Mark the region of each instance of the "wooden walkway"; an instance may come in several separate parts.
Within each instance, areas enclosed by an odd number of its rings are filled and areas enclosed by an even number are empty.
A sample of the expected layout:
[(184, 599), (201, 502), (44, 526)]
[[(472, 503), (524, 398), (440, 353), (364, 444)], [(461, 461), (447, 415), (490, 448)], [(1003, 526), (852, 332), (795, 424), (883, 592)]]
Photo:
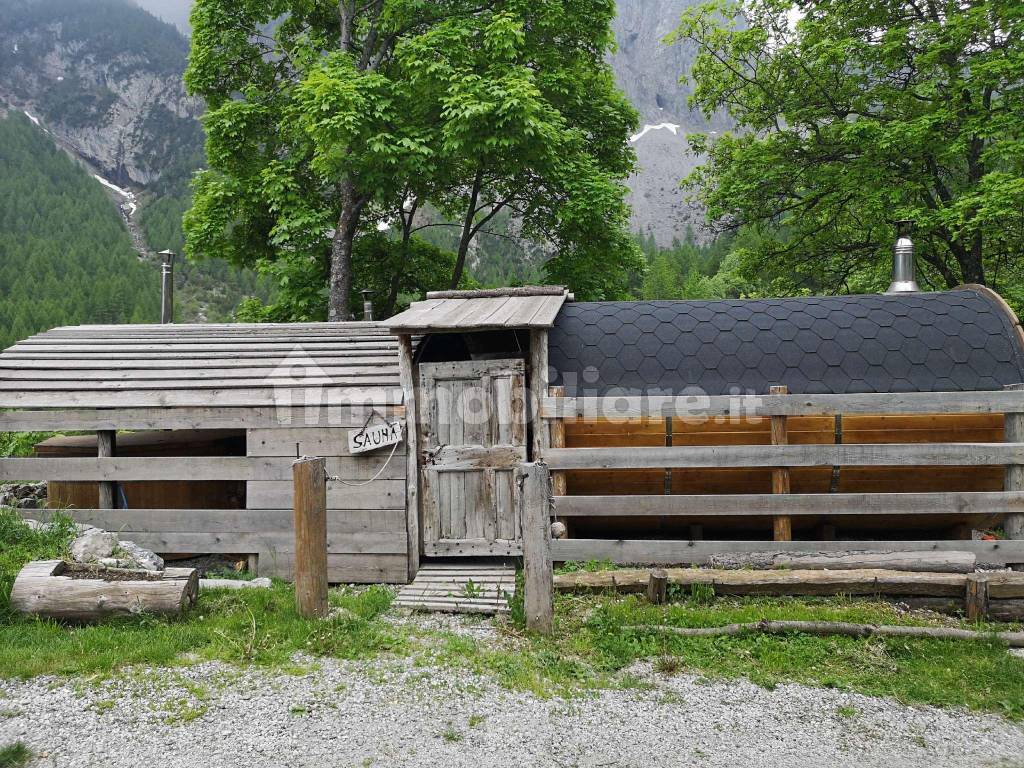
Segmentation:
[(515, 567), (486, 563), (482, 564), (462, 563), (458, 564), (429, 564), (422, 567), (412, 583), (401, 588), (395, 606), (414, 610), (463, 613), (503, 614), (509, 612), (509, 602), (515, 593)]

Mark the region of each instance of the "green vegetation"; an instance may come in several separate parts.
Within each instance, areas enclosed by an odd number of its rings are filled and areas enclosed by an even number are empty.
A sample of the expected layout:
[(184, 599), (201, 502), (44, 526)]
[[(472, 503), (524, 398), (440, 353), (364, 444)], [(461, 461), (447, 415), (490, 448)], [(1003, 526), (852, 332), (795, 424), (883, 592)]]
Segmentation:
[[(637, 595), (557, 596), (555, 634), (547, 638), (523, 633), (521, 604), (508, 620), (497, 622), (499, 641), (390, 623), (387, 616), (394, 594), (388, 587), (333, 589), (330, 594), (331, 618), (312, 622), (296, 615), (291, 586), (277, 582), (271, 589), (202, 592), (197, 606), (185, 618), (170, 620), (147, 616), (116, 620), (93, 626), (71, 627), (10, 615), (7, 606), (10, 584), (25, 561), (60, 555), (70, 539), (71, 529), (64, 521), (53, 532), (32, 532), (8, 510), (0, 513), (0, 677), (30, 677), (45, 674), (107, 676), (135, 665), (176, 666), (212, 659), (269, 667), (285, 674), (294, 668), (294, 653), (345, 659), (371, 659), (386, 654), (411, 655), (418, 666), (449, 666), (491, 677), (504, 686), (542, 696), (570, 696), (606, 687), (650, 688), (651, 682), (623, 671), (635, 662), (648, 659), (662, 676), (685, 672), (715, 678), (746, 678), (766, 688), (790, 681), (894, 698), (906, 703), (963, 706), (1024, 721), (1024, 660), (1011, 656), (1001, 644), (908, 639), (752, 635), (731, 637), (691, 638), (626, 630), (627, 626), (650, 624), (697, 627), (771, 619), (838, 621), (875, 624), (978, 625), (931, 616), (902, 614), (888, 604), (846, 599), (736, 598), (711, 600), (707, 595), (681, 596), (670, 606), (653, 606)], [(204, 715), (209, 692), (198, 687), (168, 713), (168, 722), (184, 723)], [(470, 729), (483, 721), (471, 717)]]
[(37, 432), (7, 433), (0, 432), (0, 458), (15, 457), (26, 457), (31, 456), (35, 445), (55, 435), (56, 433)]
[(153, 268), (140, 263), (117, 212), (94, 179), (53, 145), (52, 141), (18, 113), (0, 117), (0, 298), (0, 348), (53, 326), (80, 323), (154, 322), (159, 313), (159, 292)]
[[(470, 0), (438, 4), (407, 0), (362, 4), (344, 0), (333, 15), (314, 4), (199, 0), (193, 12), (193, 37), (186, 84), (209, 104), (205, 122), (210, 169), (196, 177), (194, 203), (185, 219), (188, 251), (291, 277), (301, 265), (306, 274), (330, 276), (320, 285), (319, 316), (347, 317), (358, 304), (359, 270), (379, 271), (372, 283), (392, 286), (409, 256), (406, 247), (432, 208), (450, 231), (454, 262), (432, 287), (462, 285), (475, 239), (495, 236), (500, 217), (513, 217), (525, 237), (548, 248), (543, 279), (571, 285), (579, 299), (628, 296), (628, 275), (643, 268), (636, 246), (628, 235), (624, 184), (634, 159), (627, 140), (638, 116), (615, 87), (605, 55), (611, 48), (614, 1), (510, 0), (483, 6)], [(398, 259), (367, 260), (357, 244), (390, 221), (401, 243)], [(282, 52), (273, 58), (262, 55), (267, 44)], [(267, 32), (268, 23), (284, 14), (287, 20)], [(503, 278), (513, 272), (500, 267), (488, 274)], [(288, 294), (296, 283), (282, 279), (278, 284)], [(375, 298), (391, 306), (393, 290)]]
[(711, 1), (688, 9), (674, 37), (699, 52), (688, 75), (695, 85), (691, 104), (709, 116), (724, 111), (737, 123), (735, 132), (691, 137), (692, 149), (709, 157), (686, 181), (723, 231), (751, 228), (760, 240), (742, 255), (742, 271), (750, 280), (770, 276), (779, 292), (807, 289), (830, 292), (878, 291), (888, 285), (896, 219), (916, 221), (920, 279), (927, 286), (953, 287), (961, 283), (987, 283), (1020, 304), (1024, 272), (1024, 248), (1019, 233), (1024, 222), (1024, 104), (1015, 95), (1024, 74), (1024, 21), (1017, 0), (973, 0), (959, 4), (854, 3), (826, 0), (806, 6), (795, 24), (789, 0)]
[(0, 768), (20, 768), (27, 765), (32, 756), (31, 751), (21, 742), (17, 742), (0, 748)]
[(18, 515), (12, 510), (0, 507), (0, 622), (9, 617), (8, 604), (11, 587), (18, 572), (29, 560), (56, 559), (65, 556), (74, 532), (74, 526), (70, 519), (60, 516), (55, 517), (54, 524), (46, 529), (33, 530), (23, 523)]

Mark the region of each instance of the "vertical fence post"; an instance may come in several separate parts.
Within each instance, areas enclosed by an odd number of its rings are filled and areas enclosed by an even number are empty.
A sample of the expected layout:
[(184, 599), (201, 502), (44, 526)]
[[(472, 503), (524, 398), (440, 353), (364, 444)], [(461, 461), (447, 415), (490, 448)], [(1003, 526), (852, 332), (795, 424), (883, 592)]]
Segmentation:
[(524, 571), (524, 600), (527, 628), (545, 634), (551, 634), (553, 622), (553, 574), (550, 539), (550, 518), (551, 496), (550, 474), (546, 465), (541, 462), (523, 464), (520, 468), (518, 481), (521, 489)]
[(307, 618), (321, 618), (327, 615), (328, 603), (326, 500), (326, 461), (322, 458), (308, 458), (304, 457), (293, 462), (295, 546), (295, 589), (297, 610), (300, 615)]
[[(1020, 443), (1024, 442), (1024, 412), (1005, 413), (1005, 424), (1004, 441), (1009, 442)], [(1004, 490), (1011, 492), (1018, 492), (1024, 490), (1024, 465), (1007, 465), (1005, 470)], [(1004, 532), (1007, 539), (1024, 539), (1024, 514), (1009, 514), (1004, 521)], [(1009, 565), (1015, 571), (1024, 571), (1024, 563), (1014, 563)], [(1024, 383), (1005, 387), (1008, 390), (1020, 391), (1024, 389)]]
[[(565, 420), (561, 418), (549, 420), (550, 447), (555, 448), (564, 448), (566, 444), (566, 433)], [(567, 482), (566, 473), (561, 471), (555, 471), (551, 473), (552, 496), (567, 496)], [(569, 534), (568, 523), (567, 519), (556, 520), (557, 526), (553, 531), (557, 530), (558, 534), (552, 538), (567, 538)], [(565, 390), (564, 386), (551, 386), (548, 393), (551, 397), (564, 398)]]
[[(771, 416), (770, 421), (772, 445), (788, 445), (787, 420), (785, 416)], [(772, 494), (787, 494), (791, 492), (790, 473), (789, 468), (783, 467), (772, 470)], [(790, 515), (778, 515), (773, 518), (773, 537), (775, 541), (792, 541), (792, 528)], [(788, 394), (788, 386), (782, 385), (770, 387), (770, 395), (783, 395)]]
[[(116, 455), (116, 432), (112, 430), (97, 431), (97, 456), (101, 458), (112, 457)], [(116, 493), (117, 483), (110, 481), (99, 482), (98, 489), (98, 509), (117, 509)]]

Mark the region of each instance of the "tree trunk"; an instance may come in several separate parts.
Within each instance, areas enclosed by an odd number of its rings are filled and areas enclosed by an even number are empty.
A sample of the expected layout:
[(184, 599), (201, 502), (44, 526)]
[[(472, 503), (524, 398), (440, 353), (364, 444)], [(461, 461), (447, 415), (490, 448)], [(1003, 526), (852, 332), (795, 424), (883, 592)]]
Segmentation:
[(456, 262), (450, 286), (451, 290), (456, 290), (461, 281), (469, 248), (475, 233), (474, 228), (474, 222), (477, 212), (478, 201), (483, 179), (483, 171), (481, 168), (476, 174), (468, 203), (458, 250)]
[(404, 199), (399, 212), (402, 223), (402, 244), (401, 263), (397, 265), (391, 277), (388, 296), (383, 307), (382, 318), (386, 318), (393, 315), (401, 285), (401, 281), (408, 262), (408, 250), (416, 214), (419, 206), (419, 201), (415, 199), (409, 212), (404, 211)]
[(353, 181), (347, 177), (339, 183), (340, 213), (332, 241), (329, 306), (329, 320), (333, 322), (347, 321), (352, 319), (350, 304), (352, 285), (352, 248), (361, 208)]

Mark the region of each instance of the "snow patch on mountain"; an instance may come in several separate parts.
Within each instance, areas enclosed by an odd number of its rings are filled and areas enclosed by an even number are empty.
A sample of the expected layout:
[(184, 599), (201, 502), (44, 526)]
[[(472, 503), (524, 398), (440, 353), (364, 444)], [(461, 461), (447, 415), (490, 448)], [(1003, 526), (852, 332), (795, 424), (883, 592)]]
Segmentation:
[(641, 139), (651, 131), (666, 130), (670, 131), (674, 135), (678, 135), (678, 131), (681, 126), (678, 124), (665, 122), (655, 125), (645, 124), (643, 128), (639, 133), (635, 134), (630, 137), (630, 142), (635, 143)]

